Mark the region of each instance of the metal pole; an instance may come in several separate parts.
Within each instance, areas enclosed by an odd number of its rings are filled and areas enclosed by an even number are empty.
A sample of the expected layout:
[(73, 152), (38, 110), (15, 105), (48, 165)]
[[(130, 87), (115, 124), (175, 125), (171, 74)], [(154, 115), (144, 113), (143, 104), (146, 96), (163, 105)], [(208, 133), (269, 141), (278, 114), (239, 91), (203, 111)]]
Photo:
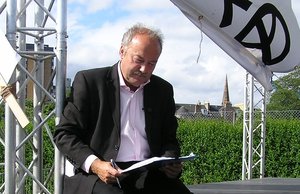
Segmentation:
[(254, 117), (254, 107), (253, 103), (254, 97), (254, 89), (253, 91), (254, 85), (254, 79), (252, 75), (250, 75), (250, 86), (249, 84), (250, 90), (249, 94), (250, 98), (249, 109), (249, 117), (250, 115), (249, 122), (248, 140), (248, 167), (249, 165), (248, 172), (248, 178), (249, 180), (252, 178), (252, 174), (253, 168), (252, 170), (253, 162), (253, 135)]
[[(66, 71), (67, 57), (67, 2), (64, 0), (57, 0), (57, 48), (56, 46), (57, 64), (56, 93), (56, 124), (58, 124), (60, 117), (62, 113), (65, 96)], [(55, 184), (54, 182), (55, 189), (55, 193), (63, 193), (63, 179), (65, 162), (64, 158), (55, 146)]]
[[(43, 157), (42, 153), (43, 147), (42, 127), (33, 135), (33, 143), (35, 148), (36, 148), (33, 152), (33, 158), (34, 162), (33, 171), (33, 175), (41, 182), (43, 182), (43, 167), (42, 160), (43, 162)], [(34, 128), (37, 128), (41, 122), (41, 119), (39, 115), (42, 111), (42, 91), (40, 87), (36, 84), (34, 84), (33, 109), (34, 107)], [(41, 56), (37, 54), (37, 60), (35, 61), (36, 69), (35, 75), (35, 79), (40, 85), (44, 86), (44, 60), (42, 60)], [(44, 16), (44, 12), (39, 5), (35, 5), (35, 27), (42, 27)], [(44, 50), (44, 44), (43, 31), (37, 31), (37, 35), (35, 39), (35, 45), (34, 50), (39, 52)], [(33, 194), (38, 194), (41, 190), (38, 184), (33, 180)], [(44, 0), (38, 0), (39, 4), (44, 5)]]
[[(12, 113), (8, 105), (6, 103), (5, 108), (5, 194), (10, 194), (15, 193), (15, 163), (16, 159), (15, 152), (16, 145), (15, 136), (16, 131), (15, 125), (15, 121)], [(7, 18), (6, 35), (8, 40), (14, 49), (16, 46), (16, 22), (15, 24), (16, 18), (16, 1), (12, 0), (7, 0), (7, 5), (6, 20)]]
[(242, 180), (246, 180), (247, 179), (246, 175), (247, 176), (249, 166), (248, 165), (248, 141), (249, 115), (249, 74), (250, 73), (246, 72), (245, 76), (245, 80), (244, 97), (244, 101), (243, 120), (243, 144), (242, 163)]
[(15, 159), (16, 161), (15, 154), (15, 149), (16, 145), (15, 138), (15, 129), (14, 122), (12, 118), (13, 116), (7, 104), (5, 107), (5, 194), (10, 194), (15, 193), (15, 178), (14, 180), (15, 174)]
[(242, 180), (251, 179), (252, 177), (252, 167), (253, 161), (252, 163), (253, 157), (252, 151), (253, 141), (253, 77), (247, 72), (246, 71), (246, 76), (244, 94), (244, 113), (243, 120), (243, 145), (242, 166)]
[[(25, 107), (25, 90), (21, 88), (25, 81), (25, 74), (17, 69), (16, 71), (17, 75), (17, 82), (16, 87), (18, 98), (19, 105), (24, 109)], [(24, 194), (25, 192), (25, 184), (22, 184), (22, 179), (25, 174), (25, 173), (22, 167), (17, 163), (16, 166), (16, 182), (18, 190), (18, 194)], [(19, 52), (20, 50), (22, 51), (26, 50), (26, 38), (25, 34), (17, 32), (17, 45)], [(25, 134), (23, 130), (20, 125), (16, 125), (16, 145), (18, 145), (22, 142), (25, 137)], [(17, 27), (25, 27), (26, 25), (26, 9), (20, 16), (17, 20)], [(25, 149), (24, 147), (20, 147), (18, 151), (17, 149), (16, 155), (22, 163), (25, 163)], [(18, 1), (17, 2), (17, 11), (19, 14), (24, 6), (25, 6), (26, 0), (20, 0)], [(22, 58), (19, 63), (19, 65), (25, 67), (26, 69), (26, 62), (25, 58)]]
[(262, 89), (263, 97), (262, 107), (261, 118), (262, 122), (261, 129), (261, 151), (260, 156), (261, 154), (260, 172), (260, 178), (263, 178), (265, 175), (265, 148), (266, 130), (266, 91), (263, 87)]
[[(249, 73), (247, 73), (246, 76), (245, 96), (244, 103), (244, 112), (243, 135), (243, 151), (242, 176), (242, 180), (251, 179), (253, 178), (253, 171), (255, 168), (255, 172), (259, 172), (256, 168), (260, 167), (259, 171), (260, 173), (260, 178), (264, 178), (265, 160), (265, 147), (266, 125), (266, 92), (264, 88), (259, 86), (259, 85)], [(261, 108), (261, 117), (260, 123), (257, 119), (255, 122), (255, 109), (257, 110), (257, 114)], [(259, 137), (260, 141), (258, 142), (253, 141), (255, 136)], [(257, 104), (254, 104), (254, 98), (257, 98), (258, 102)], [(258, 106), (261, 102), (262, 104), (260, 107)], [(254, 91), (254, 87), (257, 89)]]

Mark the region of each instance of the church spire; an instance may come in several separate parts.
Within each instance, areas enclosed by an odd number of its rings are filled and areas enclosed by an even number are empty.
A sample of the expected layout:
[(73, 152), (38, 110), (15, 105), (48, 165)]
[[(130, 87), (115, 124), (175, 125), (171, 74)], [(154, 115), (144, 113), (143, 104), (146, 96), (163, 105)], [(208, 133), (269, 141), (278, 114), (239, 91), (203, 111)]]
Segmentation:
[(227, 73), (226, 76), (225, 83), (223, 97), (222, 105), (223, 107), (228, 105), (232, 103), (230, 103), (229, 94), (228, 86)]

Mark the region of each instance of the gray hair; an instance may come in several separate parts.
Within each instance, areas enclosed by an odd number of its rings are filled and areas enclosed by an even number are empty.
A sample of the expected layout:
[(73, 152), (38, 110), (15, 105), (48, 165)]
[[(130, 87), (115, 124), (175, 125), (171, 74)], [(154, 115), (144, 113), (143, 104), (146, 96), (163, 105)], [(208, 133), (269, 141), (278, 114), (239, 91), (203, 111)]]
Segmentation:
[(123, 36), (121, 44), (123, 46), (128, 46), (131, 42), (134, 36), (138, 34), (145, 34), (152, 38), (157, 39), (160, 45), (160, 46), (162, 50), (163, 42), (163, 35), (159, 29), (153, 29), (144, 25), (140, 23), (137, 23), (126, 31)]

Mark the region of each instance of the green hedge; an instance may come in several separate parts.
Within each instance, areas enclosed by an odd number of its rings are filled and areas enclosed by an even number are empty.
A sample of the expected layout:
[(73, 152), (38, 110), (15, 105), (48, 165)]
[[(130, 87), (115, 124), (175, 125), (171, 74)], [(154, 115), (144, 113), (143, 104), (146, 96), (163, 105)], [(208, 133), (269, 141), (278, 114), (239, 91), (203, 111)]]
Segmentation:
[(266, 141), (266, 176), (271, 177), (295, 177), (300, 178), (300, 120), (277, 120), (275, 119), (267, 122), (267, 128), (266, 132), (267, 136)]
[[(187, 184), (194, 184), (237, 180), (241, 180), (242, 170), (242, 146), (243, 128), (242, 123), (233, 125), (224, 121), (210, 120), (179, 120), (178, 137), (182, 147), (182, 154), (185, 155), (194, 152), (198, 157), (196, 160), (184, 163), (184, 171), (181, 179)], [(268, 120), (266, 134), (266, 156), (265, 165), (266, 163), (265, 177), (277, 177), (300, 178), (300, 120)], [(259, 139), (255, 137), (255, 145), (258, 144)], [(260, 172), (253, 172), (255, 177), (255, 174)]]
[[(182, 149), (182, 155), (186, 155), (193, 151), (198, 156), (195, 160), (184, 163), (184, 170), (182, 176), (182, 180), (189, 185), (193, 184), (239, 180), (241, 179), (242, 171), (242, 146), (243, 128), (242, 123), (231, 124), (221, 120), (179, 120), (178, 136)], [(300, 178), (300, 120), (271, 119), (267, 119), (266, 134), (266, 144), (265, 177)], [(54, 154), (53, 148), (49, 139), (43, 130), (44, 138), (44, 155), (43, 160), (44, 168), (48, 169), (52, 166)], [(26, 165), (28, 165), (32, 159), (32, 146), (26, 146)], [(3, 132), (4, 127), (3, 110), (1, 110), (0, 130)], [(4, 163), (4, 147), (0, 145), (0, 161)], [(53, 133), (54, 127), (54, 117), (48, 124), (49, 127)], [(54, 108), (52, 105), (45, 107), (45, 112), (48, 112)], [(29, 133), (32, 129), (31, 125), (25, 130)], [(256, 146), (260, 138), (254, 138)], [(256, 178), (259, 172), (254, 171), (254, 175)], [(4, 169), (0, 169), (2, 174)], [(27, 111), (31, 113), (32, 109)]]

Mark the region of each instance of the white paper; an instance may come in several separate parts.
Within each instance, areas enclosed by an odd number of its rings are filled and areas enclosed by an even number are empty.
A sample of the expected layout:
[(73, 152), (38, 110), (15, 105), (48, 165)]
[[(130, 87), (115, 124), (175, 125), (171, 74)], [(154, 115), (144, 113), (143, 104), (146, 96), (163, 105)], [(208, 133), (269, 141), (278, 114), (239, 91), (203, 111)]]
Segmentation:
[(9, 83), (9, 81), (17, 64), (21, 58), (21, 56), (13, 49), (2, 31), (0, 31), (0, 72), (3, 78), (6, 83)]
[(143, 161), (137, 163), (133, 165), (128, 168), (121, 170), (118, 171), (122, 173), (123, 173), (131, 171), (139, 168), (149, 166), (147, 165), (153, 164), (157, 162), (173, 162), (171, 161), (178, 162), (182, 162), (195, 159), (196, 155), (192, 153), (191, 154), (187, 156), (183, 156), (178, 158), (168, 157), (153, 157)]

